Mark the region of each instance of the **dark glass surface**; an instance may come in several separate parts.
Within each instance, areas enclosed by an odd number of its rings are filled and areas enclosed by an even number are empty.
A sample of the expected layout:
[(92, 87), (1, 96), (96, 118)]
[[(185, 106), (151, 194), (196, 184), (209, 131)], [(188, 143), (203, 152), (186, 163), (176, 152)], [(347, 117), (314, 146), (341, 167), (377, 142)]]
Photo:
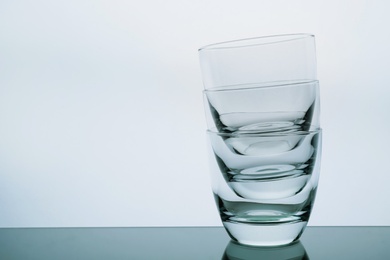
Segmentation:
[(236, 259), (243, 259), (247, 260), (256, 259), (362, 259), (367, 260), (390, 259), (390, 227), (308, 227), (299, 242), (287, 246), (266, 248), (242, 246), (231, 241), (222, 227), (140, 227), (136, 228), (18, 228), (0, 229), (0, 259), (10, 260), (15, 259), (145, 259)]

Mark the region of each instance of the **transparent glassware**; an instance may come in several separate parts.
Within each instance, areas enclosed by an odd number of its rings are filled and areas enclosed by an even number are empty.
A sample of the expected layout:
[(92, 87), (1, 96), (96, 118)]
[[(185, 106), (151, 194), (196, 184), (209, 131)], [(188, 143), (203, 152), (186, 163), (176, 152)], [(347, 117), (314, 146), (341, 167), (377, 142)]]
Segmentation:
[(321, 129), (310, 131), (302, 131), (242, 134), (238, 133), (226, 133), (208, 132), (212, 150), (215, 159), (211, 163), (212, 189), (222, 222), (231, 237), (240, 243), (249, 245), (270, 246), (288, 244), (298, 239), (308, 222), (313, 205), (318, 184), (321, 148)]
[(245, 245), (268, 246), (285, 245), (297, 240), (308, 223), (318, 184), (321, 149), (320, 106), (319, 82), (316, 77), (315, 43), (313, 34), (294, 34), (254, 38), (209, 45), (199, 49), (200, 61), (204, 87), (204, 100), (209, 139), (213, 157), (211, 171), (213, 191), (223, 225), (233, 240)]
[(205, 107), (207, 123), (209, 129), (214, 129), (219, 132), (254, 132), (252, 131), (263, 132), (289, 130), (308, 130), (317, 128), (319, 124), (319, 86), (318, 81), (308, 81), (306, 82), (298, 82), (273, 86), (257, 84), (248, 85), (244, 88), (213, 89), (205, 90), (204, 95)]

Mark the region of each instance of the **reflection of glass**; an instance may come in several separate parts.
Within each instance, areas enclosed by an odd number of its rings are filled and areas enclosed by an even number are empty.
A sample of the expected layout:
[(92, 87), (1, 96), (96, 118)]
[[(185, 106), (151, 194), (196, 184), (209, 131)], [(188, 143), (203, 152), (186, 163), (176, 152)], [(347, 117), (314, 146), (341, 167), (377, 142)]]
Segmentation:
[(261, 259), (268, 260), (308, 260), (309, 258), (307, 254), (303, 245), (299, 242), (293, 243), (289, 245), (280, 246), (274, 247), (255, 247), (243, 245), (237, 243), (233, 241), (230, 241), (225, 250), (222, 260), (257, 260)]
[(209, 138), (215, 159), (215, 166), (212, 170), (212, 187), (223, 224), (231, 237), (242, 244), (262, 246), (273, 246), (291, 243), (299, 238), (307, 224), (313, 204), (318, 182), (321, 141), (319, 98), (319, 83), (316, 78), (315, 47), (313, 35), (300, 34), (257, 38), (210, 45), (199, 50), (203, 80), (205, 88), (204, 97)]

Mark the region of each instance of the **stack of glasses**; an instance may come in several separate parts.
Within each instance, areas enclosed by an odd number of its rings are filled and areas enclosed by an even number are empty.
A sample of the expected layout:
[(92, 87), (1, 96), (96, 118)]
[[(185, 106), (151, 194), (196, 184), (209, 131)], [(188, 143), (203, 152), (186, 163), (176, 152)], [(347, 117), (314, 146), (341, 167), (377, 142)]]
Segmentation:
[(313, 206), (319, 177), (321, 146), (321, 132), (319, 118), (319, 83), (316, 77), (315, 40), (313, 35), (295, 34), (263, 37), (209, 45), (199, 50), (202, 75), (205, 88), (204, 97), (209, 139), (214, 157), (211, 161), (212, 188), (223, 225), (233, 240), (245, 245), (266, 246), (286, 245), (298, 240), (306, 226)]

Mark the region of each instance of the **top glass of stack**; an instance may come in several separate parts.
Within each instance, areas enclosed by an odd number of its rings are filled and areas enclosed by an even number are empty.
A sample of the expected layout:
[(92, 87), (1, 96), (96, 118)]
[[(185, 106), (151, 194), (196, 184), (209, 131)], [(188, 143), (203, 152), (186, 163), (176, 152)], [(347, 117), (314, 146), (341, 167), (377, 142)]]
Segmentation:
[(200, 62), (205, 91), (204, 91), (207, 121), (209, 130), (218, 132), (259, 133), (294, 131), (309, 131), (320, 127), (319, 113), (319, 85), (316, 74), (316, 62), (315, 39), (313, 35), (307, 34), (291, 34), (262, 37), (232, 41), (208, 45), (199, 49)]

